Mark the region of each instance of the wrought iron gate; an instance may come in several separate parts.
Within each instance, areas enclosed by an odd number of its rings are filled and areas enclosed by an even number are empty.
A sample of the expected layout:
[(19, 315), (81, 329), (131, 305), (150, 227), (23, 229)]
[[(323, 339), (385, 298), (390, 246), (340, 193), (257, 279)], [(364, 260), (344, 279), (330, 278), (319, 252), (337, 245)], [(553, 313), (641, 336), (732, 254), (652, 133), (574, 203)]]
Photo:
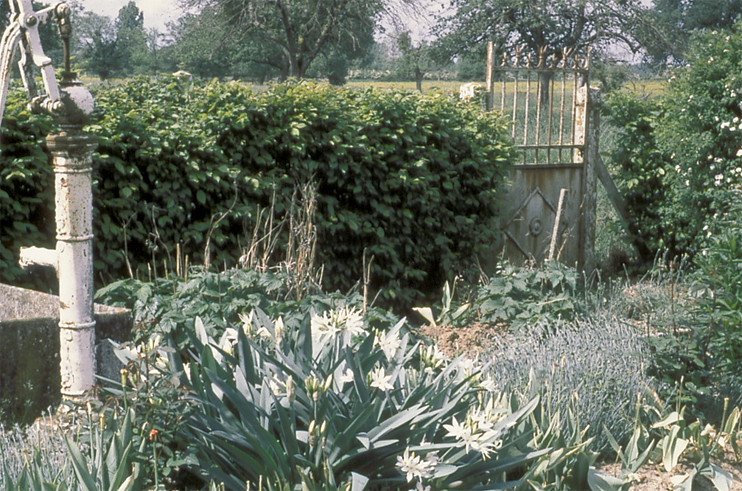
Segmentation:
[(487, 83), (487, 110), (500, 110), (510, 122), (511, 136), (521, 155), (511, 174), (511, 181), (501, 228), (505, 236), (505, 256), (517, 265), (529, 261), (541, 262), (545, 259), (554, 259), (590, 272), (594, 266), (595, 194), (596, 187), (595, 166), (598, 155), (598, 114), (593, 103), (598, 96), (597, 89), (589, 89), (589, 55), (581, 57), (567, 51), (547, 57), (542, 49), (538, 55), (526, 54), (519, 48), (512, 56), (504, 55), (499, 64), (495, 64), (493, 44), (488, 44)]

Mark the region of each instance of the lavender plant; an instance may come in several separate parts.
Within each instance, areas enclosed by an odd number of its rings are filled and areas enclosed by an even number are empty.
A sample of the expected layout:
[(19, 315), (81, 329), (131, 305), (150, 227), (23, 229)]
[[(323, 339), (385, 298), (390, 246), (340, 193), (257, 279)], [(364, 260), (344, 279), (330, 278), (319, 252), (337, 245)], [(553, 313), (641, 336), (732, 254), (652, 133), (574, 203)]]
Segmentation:
[(33, 481), (72, 485), (75, 481), (73, 471), (66, 460), (68, 456), (62, 434), (43, 425), (35, 424), (25, 428), (18, 427), (6, 428), (0, 425), (0, 460), (2, 464), (0, 468), (0, 489), (7, 490), (21, 490), (34, 489)]
[[(601, 453), (609, 449), (609, 441), (602, 428), (608, 428), (618, 441), (626, 442), (634, 430), (633, 408), (638, 394), (654, 390), (654, 381), (645, 374), (649, 353), (641, 332), (618, 318), (597, 316), (558, 324), (542, 323), (519, 336), (496, 340), (488, 356), (492, 360), (488, 372), (499, 390), (521, 393), (525, 398), (532, 397), (534, 391), (543, 395), (545, 405), (553, 412), (564, 412), (573, 394), (577, 396), (576, 407), (582, 427), (588, 427), (587, 438), (594, 438), (592, 449)], [(567, 414), (562, 414), (562, 421), (568, 421)]]
[[(109, 421), (107, 426), (102, 418), (99, 424), (92, 425), (90, 409), (87, 427), (79, 426), (76, 431), (66, 431), (59, 428), (35, 425), (23, 430), (17, 427), (7, 432), (0, 426), (0, 489), (7, 491), (73, 491), (132, 491), (139, 488), (139, 464), (134, 463), (132, 457), (132, 412), (120, 420)], [(66, 433), (79, 433), (75, 439)]]

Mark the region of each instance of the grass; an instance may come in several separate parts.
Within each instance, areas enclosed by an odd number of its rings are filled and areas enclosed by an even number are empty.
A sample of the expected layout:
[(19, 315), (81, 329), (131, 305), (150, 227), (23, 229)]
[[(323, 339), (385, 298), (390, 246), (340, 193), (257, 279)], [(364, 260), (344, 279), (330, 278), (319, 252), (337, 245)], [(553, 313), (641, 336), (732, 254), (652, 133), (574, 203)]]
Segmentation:
[[(373, 87), (379, 89), (417, 91), (415, 81), (367, 81), (351, 80), (344, 86), (351, 88), (360, 88)], [(446, 93), (458, 94), (460, 85), (466, 82), (454, 81), (437, 81), (425, 80), (422, 84), (422, 91), (425, 93), (434, 90), (442, 91)]]

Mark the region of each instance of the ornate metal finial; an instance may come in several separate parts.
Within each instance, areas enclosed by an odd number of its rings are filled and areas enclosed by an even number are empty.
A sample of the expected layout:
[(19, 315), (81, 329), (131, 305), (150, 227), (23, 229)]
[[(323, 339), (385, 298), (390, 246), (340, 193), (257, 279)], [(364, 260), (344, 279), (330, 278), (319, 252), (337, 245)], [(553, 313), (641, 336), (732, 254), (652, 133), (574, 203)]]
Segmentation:
[(557, 68), (560, 62), (560, 59), (558, 55), (557, 57), (557, 53), (553, 53), (549, 55), (548, 60), (548, 64), (549, 68), (553, 70)]
[(72, 33), (71, 15), (71, 11), (68, 5), (64, 3), (59, 3), (55, 8), (54, 12), (59, 34), (63, 42), (64, 66), (63, 79), (68, 77), (72, 78), (74, 74), (71, 72), (70, 63), (71, 54), (70, 53), (70, 41)]
[(538, 68), (544, 68), (545, 64), (547, 50), (547, 46), (543, 46), (539, 48), (537, 69)]
[(514, 66), (517, 67), (521, 66), (521, 60), (522, 52), (525, 47), (524, 45), (517, 45), (515, 49), (515, 61)]
[(570, 60), (573, 61), (572, 56), (574, 52), (574, 48), (566, 47), (562, 48), (562, 53), (563, 65), (566, 69), (570, 64)]

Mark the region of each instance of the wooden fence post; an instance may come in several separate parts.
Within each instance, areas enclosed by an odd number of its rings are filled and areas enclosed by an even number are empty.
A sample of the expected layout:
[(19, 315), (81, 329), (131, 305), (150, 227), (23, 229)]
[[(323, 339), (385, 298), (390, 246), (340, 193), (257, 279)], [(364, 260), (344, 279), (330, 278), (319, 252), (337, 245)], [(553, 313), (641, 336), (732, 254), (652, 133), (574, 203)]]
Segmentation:
[(487, 45), (486, 79), (486, 111), (489, 112), (493, 110), (494, 104), (494, 55), (495, 57), (494, 48), (494, 43), (490, 40)]
[(596, 166), (599, 159), (600, 107), (600, 91), (596, 88), (587, 88), (587, 106), (589, 110), (587, 121), (582, 188), (582, 198), (580, 220), (580, 259), (578, 267), (589, 276), (596, 267), (595, 256), (595, 235), (597, 208), (597, 177)]

